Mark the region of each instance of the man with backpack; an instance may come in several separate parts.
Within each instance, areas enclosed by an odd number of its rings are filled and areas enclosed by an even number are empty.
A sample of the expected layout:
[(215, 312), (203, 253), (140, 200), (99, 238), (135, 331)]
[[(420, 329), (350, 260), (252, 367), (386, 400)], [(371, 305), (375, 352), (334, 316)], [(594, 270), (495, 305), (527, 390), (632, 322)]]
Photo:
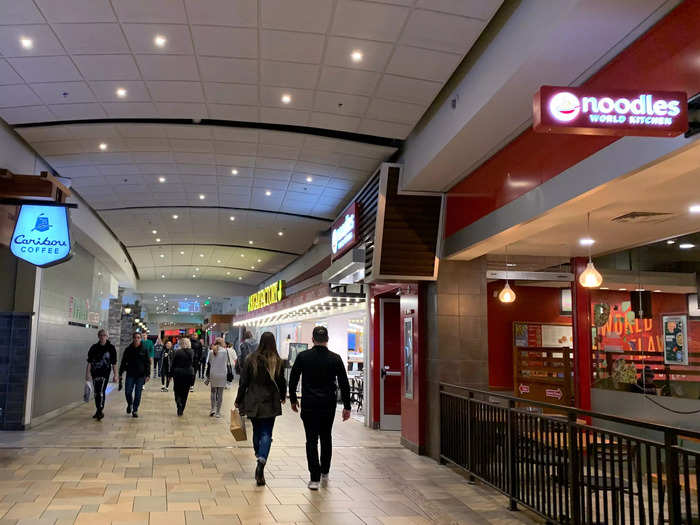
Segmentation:
[(244, 338), (239, 345), (235, 367), (236, 374), (240, 377), (241, 375), (246, 357), (254, 351), (255, 351), (255, 347), (252, 334), (251, 332), (246, 330), (244, 334)]
[(102, 329), (98, 333), (98, 343), (93, 344), (90, 348), (87, 356), (86, 381), (92, 380), (94, 391), (94, 397), (96, 408), (96, 412), (93, 416), (94, 419), (101, 420), (104, 416), (103, 410), (105, 402), (106, 390), (109, 380), (110, 372), (113, 372), (113, 382), (117, 382), (117, 353), (115, 348), (109, 340), (106, 330)]

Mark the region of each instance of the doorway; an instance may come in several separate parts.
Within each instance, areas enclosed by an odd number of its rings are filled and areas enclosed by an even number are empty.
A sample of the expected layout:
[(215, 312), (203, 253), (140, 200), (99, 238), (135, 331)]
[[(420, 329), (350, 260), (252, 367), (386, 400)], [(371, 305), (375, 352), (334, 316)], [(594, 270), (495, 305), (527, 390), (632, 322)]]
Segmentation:
[(401, 328), (400, 305), (399, 299), (380, 299), (380, 419), (380, 430), (401, 430), (401, 397), (402, 377), (401, 354)]

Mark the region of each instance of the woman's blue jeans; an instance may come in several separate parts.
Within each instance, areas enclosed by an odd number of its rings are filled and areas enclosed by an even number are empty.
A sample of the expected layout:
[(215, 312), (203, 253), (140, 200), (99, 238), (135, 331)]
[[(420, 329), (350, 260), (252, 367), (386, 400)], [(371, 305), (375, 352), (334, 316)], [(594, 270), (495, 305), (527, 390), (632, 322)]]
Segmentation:
[(272, 440), (272, 434), (275, 421), (275, 417), (268, 418), (251, 418), (253, 429), (253, 444), (256, 457), (264, 463), (266, 462), (270, 451)]

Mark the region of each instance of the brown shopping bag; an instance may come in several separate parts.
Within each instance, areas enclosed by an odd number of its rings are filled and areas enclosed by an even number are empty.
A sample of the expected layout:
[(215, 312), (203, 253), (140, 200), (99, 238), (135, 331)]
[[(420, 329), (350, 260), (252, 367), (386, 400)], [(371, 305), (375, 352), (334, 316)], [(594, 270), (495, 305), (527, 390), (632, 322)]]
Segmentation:
[(234, 408), (235, 409), (231, 409), (230, 420), (230, 431), (232, 435), (236, 441), (247, 441), (247, 436), (245, 424), (243, 417), (240, 414), (238, 409)]

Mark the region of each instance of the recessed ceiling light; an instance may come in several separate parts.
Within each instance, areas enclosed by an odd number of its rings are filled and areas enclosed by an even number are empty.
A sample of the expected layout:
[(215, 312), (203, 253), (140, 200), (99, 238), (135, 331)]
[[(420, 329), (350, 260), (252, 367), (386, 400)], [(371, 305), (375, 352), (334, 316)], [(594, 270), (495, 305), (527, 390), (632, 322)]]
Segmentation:
[(20, 37), (20, 41), (21, 45), (24, 49), (32, 49), (33, 47), (33, 41), (31, 38), (25, 37)]
[(594, 244), (595, 242), (595, 240), (591, 238), (587, 237), (579, 239), (579, 244), (582, 246), (590, 246)]
[(284, 232), (280, 231), (278, 232), (278, 236), (283, 236), (284, 234)]
[(230, 275), (231, 273), (232, 272), (228, 271), (227, 270), (226, 275)]
[(306, 178), (306, 182), (311, 183), (313, 180), (314, 179), (310, 176), (307, 176)]
[(180, 255), (184, 255), (186, 253), (184, 251), (180, 251)]
[(247, 241), (249, 242), (249, 245), (253, 245), (254, 243), (254, 241), (252, 240)]
[(200, 271), (200, 269), (201, 268), (197, 267), (196, 266), (195, 271)]
[(161, 274), (161, 278), (165, 278), (165, 274)]
[(161, 184), (162, 183), (166, 182), (166, 178), (161, 176), (161, 177), (158, 178), (158, 180)]
[(220, 264), (221, 264), (222, 261), (219, 259), (217, 259), (217, 263)]
[(161, 48), (165, 46), (167, 39), (162, 35), (157, 34), (154, 38), (154, 42), (156, 46)]
[(238, 170), (236, 168), (232, 168), (231, 173), (233, 175), (238, 175)]
[(639, 288), (635, 289), (636, 292), (640, 292), (647, 291), (643, 288)]
[(204, 256), (203, 252), (202, 254), (201, 252), (199, 255), (200, 258), (203, 258)]
[(267, 196), (271, 196), (271, 192), (270, 190), (266, 190), (265, 195)]
[(120, 98), (125, 98), (127, 94), (127, 90), (124, 88), (117, 88), (116, 93), (117, 97)]
[(251, 270), (255, 270), (255, 266), (251, 266)]
[(173, 214), (172, 217), (175, 220), (177, 220), (179, 216), (177, 214)]
[(242, 277), (240, 276), (239, 275), (238, 280), (242, 280)]
[(153, 229), (155, 230), (152, 230), (152, 234), (155, 234), (153, 235), (157, 234), (157, 230)]
[(689, 212), (692, 213), (700, 213), (700, 204), (694, 204), (696, 205), (691, 205), (689, 208)]
[(695, 245), (691, 243), (683, 243), (679, 245), (680, 250), (681, 249), (691, 249), (695, 247)]
[(192, 274), (192, 278), (196, 278), (196, 275), (194, 274)]
[(105, 151), (107, 148), (107, 144), (105, 143), (101, 143), (99, 144), (99, 148), (101, 151)]
[(281, 98), (282, 103), (287, 104), (291, 103), (292, 98), (290, 94), (284, 93)]
[(162, 240), (160, 238), (156, 238), (155, 240), (156, 242), (160, 242)]
[(351, 54), (351, 58), (353, 62), (358, 63), (362, 61), (363, 59), (363, 53), (359, 50), (353, 50)]
[(205, 195), (203, 194), (199, 194), (199, 198), (200, 200), (204, 200), (205, 199)]
[(230, 216), (229, 219), (231, 221), (235, 221), (235, 216)]
[(257, 262), (260, 263), (262, 262), (261, 259), (257, 259)]
[(617, 290), (621, 291), (625, 291), (628, 289), (624, 288), (620, 288)]
[(160, 258), (164, 258), (165, 256), (166, 255), (161, 253), (160, 256)]

